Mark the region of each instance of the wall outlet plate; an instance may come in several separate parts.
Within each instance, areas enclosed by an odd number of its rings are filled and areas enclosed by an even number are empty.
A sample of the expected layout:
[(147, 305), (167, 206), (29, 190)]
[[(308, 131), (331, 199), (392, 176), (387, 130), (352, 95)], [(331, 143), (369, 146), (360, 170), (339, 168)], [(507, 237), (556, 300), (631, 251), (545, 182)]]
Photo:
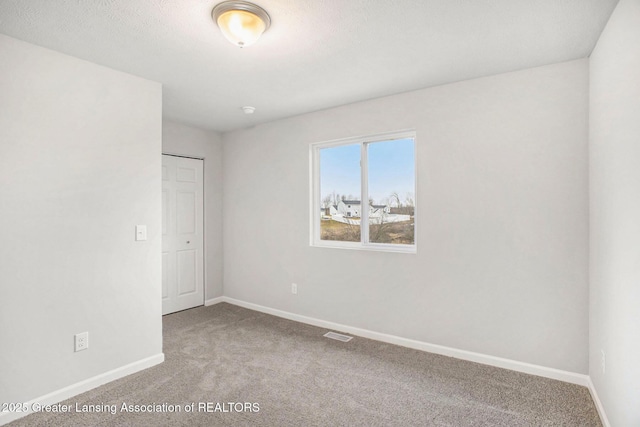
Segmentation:
[(75, 348), (75, 352), (76, 352), (87, 349), (89, 345), (88, 340), (88, 332), (85, 332), (77, 334), (74, 337)]

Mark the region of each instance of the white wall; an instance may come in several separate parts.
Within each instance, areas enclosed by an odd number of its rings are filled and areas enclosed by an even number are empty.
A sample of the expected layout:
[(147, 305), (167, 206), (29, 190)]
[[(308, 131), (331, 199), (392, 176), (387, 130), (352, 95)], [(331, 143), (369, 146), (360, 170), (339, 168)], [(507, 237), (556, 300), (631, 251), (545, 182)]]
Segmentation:
[[(0, 251), (0, 402), (24, 402), (141, 360), (162, 357), (160, 226), (161, 186), (161, 85), (0, 35)], [(85, 331), (89, 332), (89, 350), (73, 353), (73, 335)], [(148, 241), (134, 242), (136, 224), (148, 225)]]
[[(590, 232), (591, 240), (590, 271), (590, 375), (612, 426), (640, 426), (640, 135), (640, 0), (621, 0), (602, 34), (590, 60)], [(606, 369), (604, 375), (601, 368), (601, 351), (605, 351)]]
[(205, 300), (212, 299), (223, 295), (222, 274), (223, 263), (222, 244), (222, 147), (221, 136), (215, 132), (203, 130), (164, 120), (162, 135), (162, 147), (163, 153), (180, 155), (204, 159), (205, 239)]
[[(406, 93), (291, 118), (224, 135), (224, 296), (281, 310), (369, 330), (583, 374), (588, 372), (588, 190), (587, 149), (588, 63), (586, 59)], [(403, 129), (417, 130), (418, 184), (418, 254), (412, 255), (309, 247), (309, 143)], [(298, 296), (290, 293), (291, 282), (298, 283)]]

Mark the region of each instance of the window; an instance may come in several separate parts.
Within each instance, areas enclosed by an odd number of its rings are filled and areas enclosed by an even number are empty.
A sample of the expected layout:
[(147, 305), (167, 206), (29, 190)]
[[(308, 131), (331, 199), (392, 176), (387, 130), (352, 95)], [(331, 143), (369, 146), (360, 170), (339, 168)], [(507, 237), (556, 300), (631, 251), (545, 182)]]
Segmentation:
[(409, 252), (416, 252), (415, 231), (416, 198), (415, 183), (415, 132), (399, 133), (321, 143), (311, 144), (311, 174), (312, 192), (311, 245), (318, 246)]

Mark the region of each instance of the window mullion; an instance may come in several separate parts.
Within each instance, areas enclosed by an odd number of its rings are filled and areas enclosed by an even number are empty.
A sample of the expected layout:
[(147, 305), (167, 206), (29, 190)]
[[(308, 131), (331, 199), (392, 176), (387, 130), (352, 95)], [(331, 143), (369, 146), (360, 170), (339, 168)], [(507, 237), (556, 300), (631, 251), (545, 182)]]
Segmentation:
[(361, 146), (361, 225), (361, 241), (363, 245), (369, 244), (369, 207), (368, 184), (368, 170), (367, 143), (362, 143)]

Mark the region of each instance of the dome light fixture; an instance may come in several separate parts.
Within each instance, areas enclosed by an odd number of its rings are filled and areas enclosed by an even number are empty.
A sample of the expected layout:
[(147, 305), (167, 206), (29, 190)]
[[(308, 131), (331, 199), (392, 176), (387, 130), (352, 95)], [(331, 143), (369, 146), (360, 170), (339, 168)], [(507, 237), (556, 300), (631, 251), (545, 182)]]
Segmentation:
[(231, 43), (242, 48), (251, 45), (256, 42), (265, 31), (270, 27), (271, 21), (267, 12), (257, 5), (243, 1), (232, 1), (223, 2), (215, 6), (212, 11), (212, 18), (217, 24), (223, 34)]

